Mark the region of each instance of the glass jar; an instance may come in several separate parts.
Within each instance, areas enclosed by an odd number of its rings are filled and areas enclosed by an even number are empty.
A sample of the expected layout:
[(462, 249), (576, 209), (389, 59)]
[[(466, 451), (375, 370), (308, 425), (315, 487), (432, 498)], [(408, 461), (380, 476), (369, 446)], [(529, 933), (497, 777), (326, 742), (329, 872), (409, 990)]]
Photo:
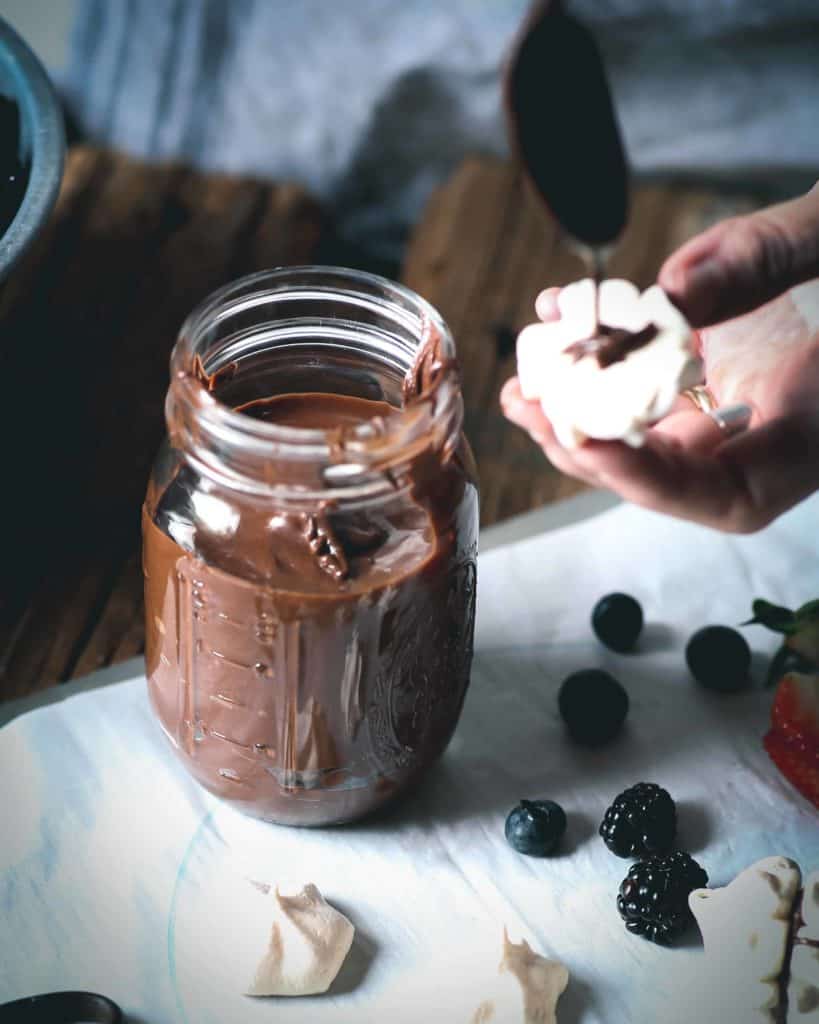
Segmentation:
[(462, 432), (463, 409), (451, 335), (439, 315), (416, 294), (387, 280), (350, 270), (311, 267), (273, 270), (246, 278), (214, 294), (187, 319), (173, 352), (166, 410), (168, 437), (157, 459), (143, 510), (147, 677), (152, 705), (167, 736), (191, 774), (210, 791), (252, 815), (285, 824), (321, 825), (358, 819), (407, 789), (445, 750), (458, 720), (469, 681), (474, 626), (478, 508), (475, 463)]

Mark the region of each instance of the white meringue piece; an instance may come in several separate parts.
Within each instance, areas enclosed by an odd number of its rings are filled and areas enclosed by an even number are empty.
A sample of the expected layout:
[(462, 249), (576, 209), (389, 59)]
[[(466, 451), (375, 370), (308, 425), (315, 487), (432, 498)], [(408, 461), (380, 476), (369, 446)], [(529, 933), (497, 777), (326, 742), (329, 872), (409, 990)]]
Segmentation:
[(259, 897), (267, 902), (271, 921), (267, 934), (267, 947), (257, 952), (258, 962), (252, 979), (245, 989), (245, 994), (253, 996), (299, 996), (322, 993), (327, 990), (337, 975), (352, 945), (355, 929), (347, 918), (327, 903), (315, 885), (309, 883), (295, 896), (282, 896), (277, 889), (265, 891), (265, 887), (258, 887)]
[(819, 871), (814, 871), (805, 882), (801, 908), (802, 925), (796, 930), (790, 965), (790, 977), (787, 991), (788, 1001), (786, 1024), (819, 1024)]
[(655, 339), (602, 370), (593, 356), (576, 359), (565, 351), (572, 343), (591, 337), (595, 326), (595, 285), (590, 278), (563, 287), (557, 298), (560, 319), (526, 326), (517, 339), (517, 369), (522, 394), (526, 399), (539, 401), (561, 444), (574, 448), (588, 438), (623, 441), (635, 447), (643, 444), (646, 429), (669, 412), (678, 394), (701, 380), (701, 365), (693, 350), (692, 332), (685, 318), (671, 303), (663, 290), (656, 284), (642, 293), (630, 282), (616, 278), (602, 281), (599, 291), (599, 320), (606, 325), (636, 332), (653, 323), (659, 331)]
[(731, 1024), (770, 1024), (777, 1020), (781, 1002), (780, 977), (784, 969), (794, 904), (799, 892), (801, 873), (797, 864), (784, 856), (764, 858), (742, 872), (724, 888), (694, 890), (689, 897), (689, 904), (702, 934), (706, 964), (703, 981), (709, 986), (710, 1020)]
[(556, 1010), (557, 1001), (568, 985), (569, 972), (561, 962), (548, 959), (534, 952), (525, 940), (517, 944), (510, 941), (507, 931), (504, 929), (502, 958), (496, 973), (488, 976), (486, 986), (481, 993), (484, 997), (470, 1019), (470, 1024), (557, 1024)]

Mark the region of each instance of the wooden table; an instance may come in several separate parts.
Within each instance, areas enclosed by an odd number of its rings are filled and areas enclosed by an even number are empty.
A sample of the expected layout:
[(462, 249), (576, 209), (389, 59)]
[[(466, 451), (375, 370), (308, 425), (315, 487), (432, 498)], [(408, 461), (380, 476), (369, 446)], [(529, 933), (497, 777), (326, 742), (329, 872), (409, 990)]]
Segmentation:
[[(139, 556), (139, 510), (152, 458), (162, 435), (168, 356), (183, 317), (209, 291), (239, 275), (270, 266), (323, 260), (332, 249), (332, 232), (319, 206), (298, 187), (194, 172), (179, 166), (148, 166), (114, 153), (79, 146), (70, 153), (57, 211), (26, 264), (0, 292), (4, 434), (3, 554), (0, 581), (0, 700), (23, 695), (142, 653), (142, 579)], [(500, 385), (513, 371), (515, 333), (532, 318), (533, 298), (544, 285), (566, 283), (584, 271), (529, 195), (512, 165), (485, 159), (469, 159), (432, 198), (406, 252), (401, 278), (438, 307), (456, 334), (463, 370), (467, 430), (478, 460), (482, 484), (481, 513), (484, 526), (574, 493), (580, 486), (554, 470), (524, 434), (502, 420), (496, 399)], [(630, 226), (612, 263), (611, 271), (647, 285), (668, 251), (712, 221), (758, 204), (764, 198), (658, 185), (637, 190)]]

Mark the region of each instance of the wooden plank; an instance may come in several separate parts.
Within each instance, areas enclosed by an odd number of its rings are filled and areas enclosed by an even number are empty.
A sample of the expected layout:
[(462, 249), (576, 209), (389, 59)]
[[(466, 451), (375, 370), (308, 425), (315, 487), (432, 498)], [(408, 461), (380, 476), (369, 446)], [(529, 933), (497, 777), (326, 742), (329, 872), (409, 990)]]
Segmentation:
[(143, 592), (143, 578), (140, 553), (133, 552), (125, 561), (108, 599), (102, 607), (99, 617), (70, 670), (70, 677), (81, 677), (109, 664), (139, 655), (144, 651)]
[[(514, 166), (491, 158), (467, 160), (432, 198), (409, 243), (403, 269), (402, 279), (439, 309), (454, 333), (462, 365), (466, 430), (476, 455), (481, 479), (481, 514), (483, 526), (577, 492), (583, 486), (552, 468), (529, 438), (502, 418), (497, 397), (504, 381), (515, 372), (514, 341), (517, 332), (532, 319), (535, 296), (546, 286), (562, 285), (587, 273), (579, 256), (563, 241)], [(762, 202), (763, 196), (724, 194), (670, 184), (646, 184), (635, 189), (629, 225), (610, 262), (609, 275), (628, 277), (644, 287), (654, 280), (664, 257), (685, 240), (717, 220), (754, 208)]]
[(0, 691), (3, 699), (23, 696), (45, 685), (70, 678), (84, 637), (99, 613), (110, 589), (116, 556), (105, 548), (95, 553), (85, 553), (83, 558), (61, 565), (58, 572), (36, 590), (21, 619), (19, 633), (6, 651), (0, 666)]

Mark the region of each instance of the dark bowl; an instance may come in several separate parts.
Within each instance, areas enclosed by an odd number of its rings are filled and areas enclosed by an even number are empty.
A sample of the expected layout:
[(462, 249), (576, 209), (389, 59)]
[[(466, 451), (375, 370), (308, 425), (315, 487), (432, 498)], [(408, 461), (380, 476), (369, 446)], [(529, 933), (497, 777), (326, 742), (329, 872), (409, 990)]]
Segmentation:
[(0, 17), (0, 281), (6, 278), (41, 229), (55, 203), (62, 175), (65, 146), (63, 118), (58, 99), (40, 62), (13, 29)]

